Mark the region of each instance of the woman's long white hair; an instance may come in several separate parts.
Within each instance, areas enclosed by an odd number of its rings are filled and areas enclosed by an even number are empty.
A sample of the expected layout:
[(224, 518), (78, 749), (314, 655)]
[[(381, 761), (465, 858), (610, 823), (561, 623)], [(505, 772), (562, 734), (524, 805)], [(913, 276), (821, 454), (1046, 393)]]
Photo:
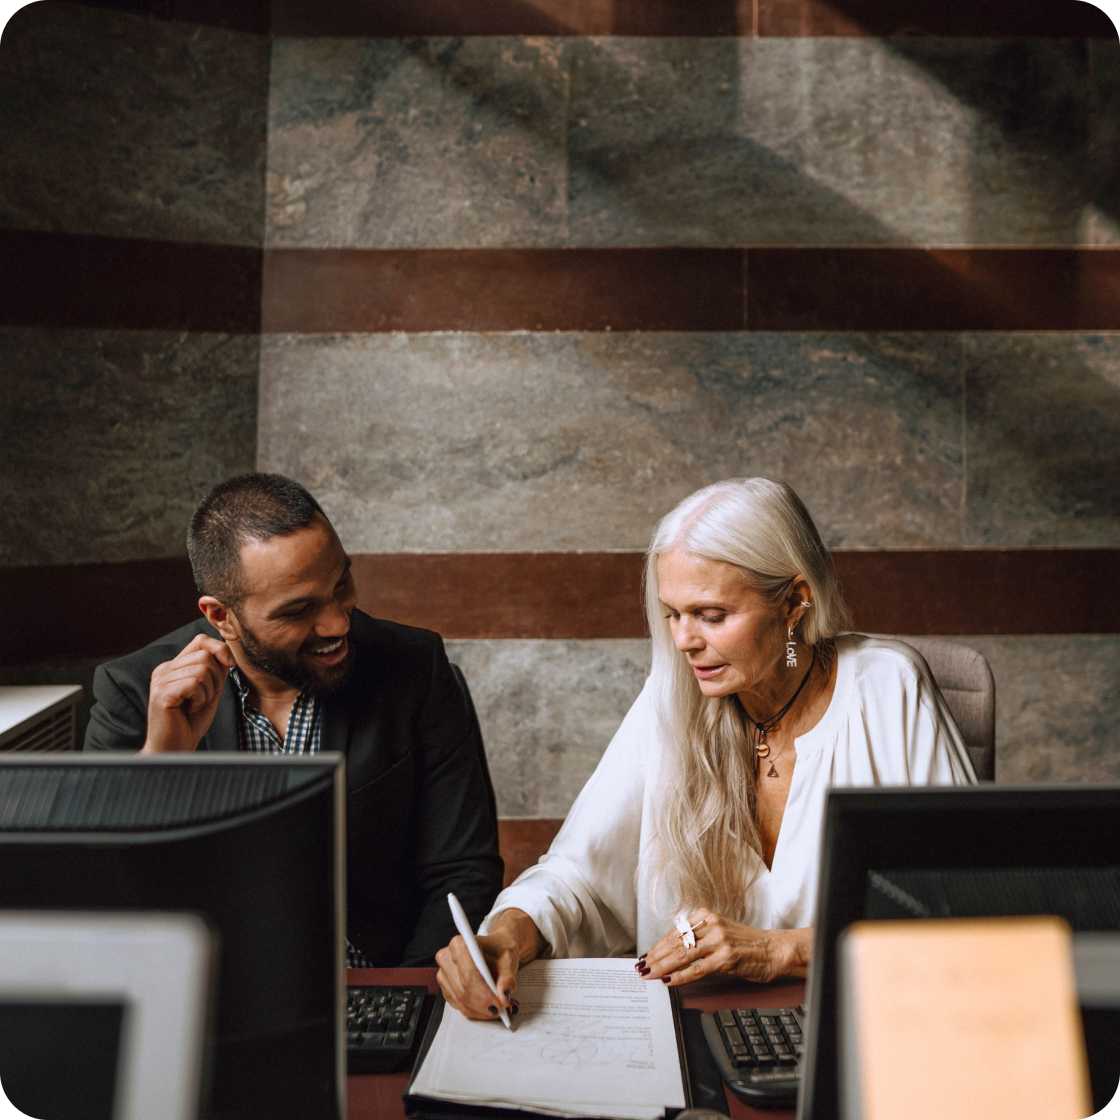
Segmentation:
[(734, 919), (744, 916), (751, 875), (745, 849), (762, 852), (756, 817), (755, 756), (741, 706), (735, 696), (704, 698), (686, 661), (674, 644), (659, 593), (656, 562), (663, 553), (677, 550), (739, 567), (751, 584), (777, 604), (800, 577), (810, 586), (813, 608), (803, 616), (800, 637), (827, 657), (831, 638), (847, 626), (847, 616), (830, 557), (803, 503), (787, 484), (759, 478), (719, 481), (687, 497), (659, 522), (646, 555), (645, 604), (652, 645), (651, 675), (670, 758), (661, 784), (656, 837), (660, 870), (654, 886), (669, 908), (705, 906)]

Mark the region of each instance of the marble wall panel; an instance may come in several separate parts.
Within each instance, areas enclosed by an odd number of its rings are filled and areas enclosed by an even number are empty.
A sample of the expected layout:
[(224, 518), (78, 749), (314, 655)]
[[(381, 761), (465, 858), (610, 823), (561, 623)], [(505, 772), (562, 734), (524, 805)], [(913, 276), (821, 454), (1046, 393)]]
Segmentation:
[(1095, 85), (1081, 43), (1032, 41), (827, 39), (603, 40), (582, 44), (573, 63), (569, 222), (572, 242), (602, 244), (854, 243), (869, 244), (1074, 244), (1086, 239), (1116, 242), (1114, 226), (1084, 226), (1102, 167), (1118, 167), (1117, 150), (1110, 150), (1095, 170), (1088, 158)]
[(1117, 152), (1089, 140), (1097, 76), (1086, 63), (1084, 43), (1065, 42), (921, 39), (584, 40), (573, 57), (569, 225), (572, 244), (616, 245), (839, 244), (1075, 244), (1087, 238), (1116, 241), (1114, 229), (1085, 226), (1095, 185), (1120, 158)]
[(1087, 238), (1094, 243), (1117, 243), (1120, 239), (1120, 163), (1115, 156), (1120, 150), (1120, 42), (1097, 41), (1090, 44), (1089, 55), (1095, 98), (1091, 120), (1091, 126), (1088, 171), (1093, 201), (1087, 226)]
[(473, 247), (554, 245), (564, 243), (566, 202), (566, 116), (569, 43), (565, 40), (484, 37), (461, 39), (277, 39), (273, 45), (269, 124), (267, 243), (271, 246)]
[(177, 240), (260, 245), (263, 229), (268, 43), (266, 37), (53, 1), (28, 5), (14, 16), (4, 32), (0, 63), (0, 134), (4, 139), (4, 158), (0, 165), (0, 224), (12, 228)]
[(227, 475), (254, 468), (259, 339), (249, 336), (7, 328), (0, 332), (0, 362), (6, 390), (0, 423), (0, 566), (123, 560), (182, 554), (189, 515), (208, 488)]
[(433, 247), (797, 244), (950, 244), (1040, 245), (1120, 242), (1107, 190), (1120, 169), (1120, 151), (1110, 142), (1115, 96), (1106, 65), (1090, 62), (1088, 45), (1075, 40), (684, 38), (279, 39), (274, 43), (270, 119), (268, 241), (275, 246)]
[(561, 817), (566, 814), (640, 690), (648, 670), (648, 643), (644, 641), (605, 640), (593, 641), (448, 641), (448, 655), (462, 667), (476, 704), (497, 797), (499, 815), (510, 817)]
[(968, 491), (965, 539), (968, 545), (1078, 547), (1093, 546), (1114, 547), (1120, 544), (1120, 334), (1074, 335), (1050, 333), (976, 334), (963, 338), (962, 355), (966, 378)]
[(949, 547), (959, 545), (963, 481), (960, 378), (955, 335), (664, 334), (558, 334), (301, 336), (269, 335), (262, 340), (259, 465), (301, 478), (329, 509), (349, 548), (363, 551), (642, 549), (657, 518), (694, 489), (725, 476), (763, 474), (788, 480), (803, 496), (829, 544), (836, 548)]
[(963, 637), (958, 640), (982, 652), (990, 661), (996, 684), (996, 780), (1000, 783), (1059, 782), (1120, 782), (1120, 637), (1113, 635)]

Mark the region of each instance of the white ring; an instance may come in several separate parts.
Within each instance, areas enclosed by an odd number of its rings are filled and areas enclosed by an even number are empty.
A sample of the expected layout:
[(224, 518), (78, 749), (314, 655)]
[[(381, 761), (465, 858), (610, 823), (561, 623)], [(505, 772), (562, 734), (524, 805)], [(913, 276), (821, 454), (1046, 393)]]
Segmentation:
[(681, 936), (683, 948), (688, 951), (696, 947), (696, 941), (695, 934), (688, 917), (687, 912), (683, 911), (676, 916), (674, 922), (675, 926)]

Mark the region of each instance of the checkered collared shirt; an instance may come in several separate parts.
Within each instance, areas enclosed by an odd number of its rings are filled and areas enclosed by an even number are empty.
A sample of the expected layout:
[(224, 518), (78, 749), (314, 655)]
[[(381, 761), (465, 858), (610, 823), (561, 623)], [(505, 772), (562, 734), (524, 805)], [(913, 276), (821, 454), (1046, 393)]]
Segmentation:
[[(283, 742), (269, 720), (256, 708), (251, 705), (249, 687), (235, 666), (230, 674), (238, 700), (238, 706), (241, 717), (239, 721), (239, 749), (272, 754), (316, 754), (320, 751), (322, 718), (320, 700), (312, 693), (305, 690), (298, 695), (290, 712), (287, 732)], [(347, 938), (347, 968), (371, 967), (370, 963)]]
[(319, 752), (321, 737), (321, 706), (316, 695), (306, 690), (299, 693), (291, 708), (286, 736), (282, 742), (273, 724), (249, 701), (249, 686), (235, 666), (230, 674), (237, 695), (241, 718), (239, 722), (239, 745), (242, 750), (279, 754), (314, 754)]

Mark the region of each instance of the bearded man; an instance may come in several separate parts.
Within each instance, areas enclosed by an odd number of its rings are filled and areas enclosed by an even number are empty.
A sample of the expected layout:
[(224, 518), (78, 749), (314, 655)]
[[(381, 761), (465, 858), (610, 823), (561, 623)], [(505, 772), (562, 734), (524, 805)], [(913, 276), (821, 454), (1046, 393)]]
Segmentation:
[(203, 750), (291, 754), (337, 751), (346, 755), (348, 933), (351, 965), (427, 964), (454, 933), (445, 895), (454, 890), (476, 926), (501, 886), (495, 806), (477, 721), (466, 687), (435, 633), (371, 617), (359, 610), (350, 559), (321, 507), (300, 484), (277, 474), (252, 473), (226, 480), (209, 493), (191, 518), (187, 545), (203, 617), (95, 671), (93, 707), (84, 743), (85, 750), (131, 750), (146, 754)]

